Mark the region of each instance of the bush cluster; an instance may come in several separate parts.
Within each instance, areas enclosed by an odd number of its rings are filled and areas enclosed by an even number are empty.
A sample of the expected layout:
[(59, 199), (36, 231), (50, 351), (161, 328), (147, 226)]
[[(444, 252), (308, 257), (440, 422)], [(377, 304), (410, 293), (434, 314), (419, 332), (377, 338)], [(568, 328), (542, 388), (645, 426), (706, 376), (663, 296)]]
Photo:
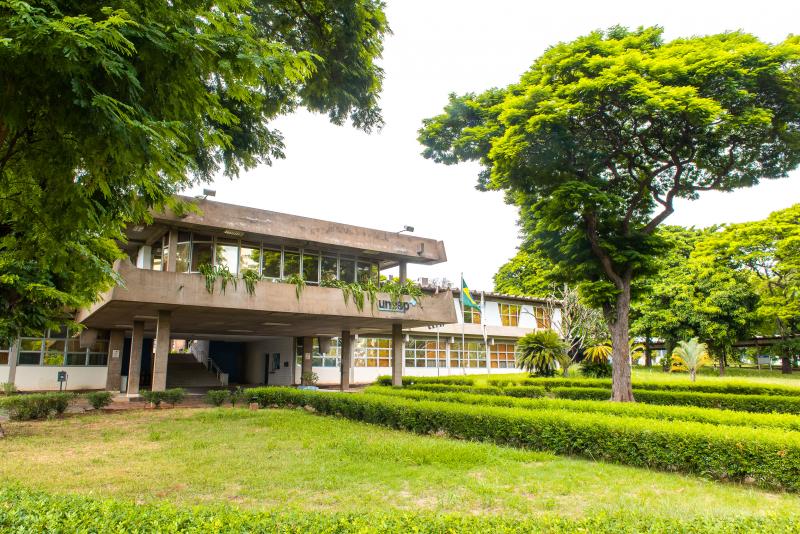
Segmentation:
[(111, 403), (112, 399), (112, 393), (108, 391), (95, 391), (87, 394), (86, 397), (91, 406), (96, 410), (99, 410), (107, 406)]
[(207, 403), (217, 407), (219, 407), (226, 403), (230, 398), (230, 392), (227, 390), (209, 390), (206, 395), (205, 399)]
[[(475, 384), (475, 379), (467, 376), (454, 376), (432, 377), (424, 377), (402, 376), (402, 384), (405, 386), (417, 384), (445, 384), (454, 385), (471, 386)], [(392, 377), (388, 375), (381, 375), (376, 380), (376, 384), (390, 386), (392, 385)]]
[(185, 390), (181, 388), (175, 388), (162, 391), (150, 391), (146, 390), (141, 392), (141, 397), (147, 402), (152, 404), (158, 408), (163, 401), (173, 406), (182, 401), (185, 397)]
[(790, 414), (741, 412), (686, 406), (669, 406), (639, 403), (612, 403), (605, 401), (557, 399), (553, 398), (523, 399), (499, 395), (478, 395), (452, 391), (432, 392), (415, 390), (407, 388), (388, 388), (380, 386), (371, 386), (366, 389), (364, 393), (405, 398), (416, 400), (424, 400), (493, 406), (502, 406), (538, 410), (555, 410), (600, 413), (625, 417), (637, 417), (670, 421), (691, 421), (719, 425), (780, 428), (792, 431), (800, 431), (800, 416)]
[(54, 392), (56, 393), (26, 394), (8, 396), (0, 399), (0, 409), (8, 413), (10, 419), (18, 421), (40, 419), (45, 419), (56, 415), (60, 415), (64, 413), (74, 395), (70, 393)]
[(343, 395), (324, 392), (302, 391), (278, 387), (250, 389), (249, 395), (262, 406), (309, 406), (318, 412), (425, 434), (444, 434), (454, 438), (488, 442), (578, 456), (667, 471), (681, 471), (721, 480), (750, 481), (764, 487), (800, 492), (800, 434), (777, 429), (717, 426), (687, 421), (679, 426), (669, 421), (621, 417), (598, 413), (576, 413), (469, 405), (442, 402), (418, 401), (369, 395)]
[[(755, 384), (751, 382), (739, 381), (730, 381), (715, 383), (707, 383), (644, 381), (634, 381), (633, 388), (639, 390), (653, 390), (697, 392), (727, 394), (754, 395), (800, 396), (800, 387), (769, 384)], [(611, 380), (603, 378), (585, 378), (581, 379), (520, 377), (511, 379), (489, 379), (488, 384), (498, 386), (504, 386), (509, 384), (542, 386), (549, 390), (556, 387), (568, 387), (611, 388)]]
[[(769, 395), (750, 395), (677, 391), (641, 390), (634, 388), (632, 393), (637, 401), (651, 404), (689, 406), (760, 413), (775, 413), (800, 414), (800, 397)], [(557, 387), (549, 390), (555, 397), (567, 399), (596, 400), (610, 400), (610, 390), (598, 388), (578, 387)]]
[(565, 519), (556, 515), (529, 517), (476, 516), (468, 514), (442, 514), (398, 512), (368, 512), (332, 513), (293, 511), (249, 511), (230, 506), (213, 506), (178, 507), (167, 504), (141, 504), (69, 495), (54, 495), (7, 487), (0, 489), (0, 530), (20, 533), (49, 532), (171, 532), (194, 533), (220, 532), (233, 533), (268, 532), (278, 534), (294, 534), (302, 532), (404, 534), (410, 532), (425, 534), (502, 532), (508, 534), (564, 534), (578, 532), (605, 534), (628, 532), (668, 533), (679, 532), (714, 532), (720, 534), (742, 534), (752, 532), (767, 534), (789, 532), (795, 528), (799, 517), (749, 516), (724, 518), (699, 516), (686, 518), (656, 517), (635, 513), (598, 514), (578, 519)]

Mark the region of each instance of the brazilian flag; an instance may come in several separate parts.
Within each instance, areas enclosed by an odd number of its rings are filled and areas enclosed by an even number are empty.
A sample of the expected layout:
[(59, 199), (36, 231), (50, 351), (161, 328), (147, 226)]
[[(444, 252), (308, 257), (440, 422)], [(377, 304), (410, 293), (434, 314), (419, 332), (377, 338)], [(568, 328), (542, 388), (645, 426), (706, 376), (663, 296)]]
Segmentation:
[(474, 300), (466, 283), (462, 276), (461, 283), (461, 295), (462, 303), (465, 308), (469, 307), (475, 309), (480, 310), (480, 305)]

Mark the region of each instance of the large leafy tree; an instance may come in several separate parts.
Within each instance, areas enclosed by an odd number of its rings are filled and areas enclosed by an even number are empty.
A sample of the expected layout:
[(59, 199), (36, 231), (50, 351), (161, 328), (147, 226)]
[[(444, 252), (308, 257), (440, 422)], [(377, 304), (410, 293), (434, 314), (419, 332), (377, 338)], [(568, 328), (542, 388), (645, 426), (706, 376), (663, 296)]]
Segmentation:
[(633, 281), (653, 269), (653, 260), (664, 244), (653, 232), (673, 213), (676, 198), (694, 199), (700, 192), (752, 186), (764, 178), (783, 177), (800, 162), (800, 36), (773, 46), (741, 32), (664, 41), (660, 27), (631, 31), (617, 27), (553, 46), (540, 57), (515, 85), (478, 94), (452, 95), (444, 113), (424, 121), (420, 134), (425, 157), (447, 164), (477, 159), (482, 165), (478, 188), (507, 191), (507, 200), (519, 206), (524, 232), (538, 242), (564, 275), (579, 283), (584, 294), (604, 309), (613, 342), (613, 400), (632, 401), (629, 358), (629, 314)]
[(125, 224), (147, 219), (148, 210), (174, 204), (172, 194), (194, 183), (210, 180), (217, 172), (234, 177), (242, 170), (283, 156), (281, 133), (270, 127), (270, 120), (301, 107), (327, 114), (334, 123), (349, 121), (366, 131), (382, 125), (377, 99), (384, 75), (377, 62), (388, 27), (380, 0), (222, 0), (215, 2), (142, 0), (81, 1), (43, 0), (16, 2), (0, 0), (0, 339), (36, 332), (68, 317), (69, 309), (88, 303), (115, 281), (111, 265), (120, 253), (116, 245)]
[(800, 350), (800, 276), (800, 203), (790, 208), (772, 213), (768, 218), (760, 221), (729, 225), (698, 244), (696, 256), (714, 269), (729, 269), (750, 277), (760, 297), (757, 311), (763, 334), (777, 337), (779, 341), (775, 346), (777, 353), (782, 359), (782, 369), (784, 373), (791, 373), (791, 360)]
[(539, 297), (545, 297), (549, 295), (556, 280), (554, 276), (554, 267), (551, 261), (540, 251), (534, 248), (520, 249), (514, 257), (504, 264), (500, 268), (493, 278), (495, 291), (506, 294)]

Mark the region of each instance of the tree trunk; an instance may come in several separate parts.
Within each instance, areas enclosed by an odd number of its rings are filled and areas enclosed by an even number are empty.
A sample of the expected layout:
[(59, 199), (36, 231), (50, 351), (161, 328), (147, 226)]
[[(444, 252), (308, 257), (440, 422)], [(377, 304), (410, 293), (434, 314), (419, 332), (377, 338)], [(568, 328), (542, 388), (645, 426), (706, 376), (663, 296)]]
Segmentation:
[(791, 374), (792, 372), (792, 365), (791, 358), (788, 356), (783, 356), (781, 360), (782, 361), (781, 370), (782, 374)]
[(629, 335), (630, 290), (631, 284), (630, 276), (623, 278), (622, 288), (616, 299), (615, 307), (607, 312), (607, 317), (612, 343), (612, 401), (621, 402), (634, 402), (633, 392), (632, 394)]
[(722, 377), (725, 375), (726, 359), (726, 354), (725, 350), (720, 352), (719, 371), (719, 376)]
[(645, 349), (645, 365), (648, 369), (652, 367), (652, 356), (651, 339), (649, 333), (645, 337), (645, 341), (644, 345)]
[(692, 382), (695, 382), (696, 380), (696, 370), (694, 369), (690, 369), (690, 378)]

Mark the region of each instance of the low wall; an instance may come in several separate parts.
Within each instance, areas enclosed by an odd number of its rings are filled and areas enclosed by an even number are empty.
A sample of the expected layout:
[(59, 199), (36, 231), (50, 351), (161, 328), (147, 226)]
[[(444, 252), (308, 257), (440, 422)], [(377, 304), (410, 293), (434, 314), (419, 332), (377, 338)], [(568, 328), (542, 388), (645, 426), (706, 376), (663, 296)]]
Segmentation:
[(90, 367), (80, 366), (29, 366), (21, 365), (16, 368), (15, 386), (19, 391), (36, 391), (59, 390), (59, 384), (57, 380), (58, 371), (67, 371), (67, 381), (64, 385), (64, 390), (101, 390), (106, 388), (107, 366)]
[[(498, 369), (492, 368), (488, 374), (486, 368), (422, 368), (403, 368), (403, 376), (449, 376), (490, 375), (516, 373), (525, 372), (518, 369)], [(356, 384), (373, 383), (380, 375), (391, 375), (391, 367), (353, 367), (353, 371), (351, 383)], [(314, 366), (312, 371), (319, 376), (319, 384), (325, 385), (340, 384), (340, 367), (320, 367)], [(298, 365), (296, 376), (300, 377), (300, 369)]]
[(6, 365), (0, 365), (0, 384), (3, 383), (8, 382), (8, 379), (10, 370), (10, 366)]

